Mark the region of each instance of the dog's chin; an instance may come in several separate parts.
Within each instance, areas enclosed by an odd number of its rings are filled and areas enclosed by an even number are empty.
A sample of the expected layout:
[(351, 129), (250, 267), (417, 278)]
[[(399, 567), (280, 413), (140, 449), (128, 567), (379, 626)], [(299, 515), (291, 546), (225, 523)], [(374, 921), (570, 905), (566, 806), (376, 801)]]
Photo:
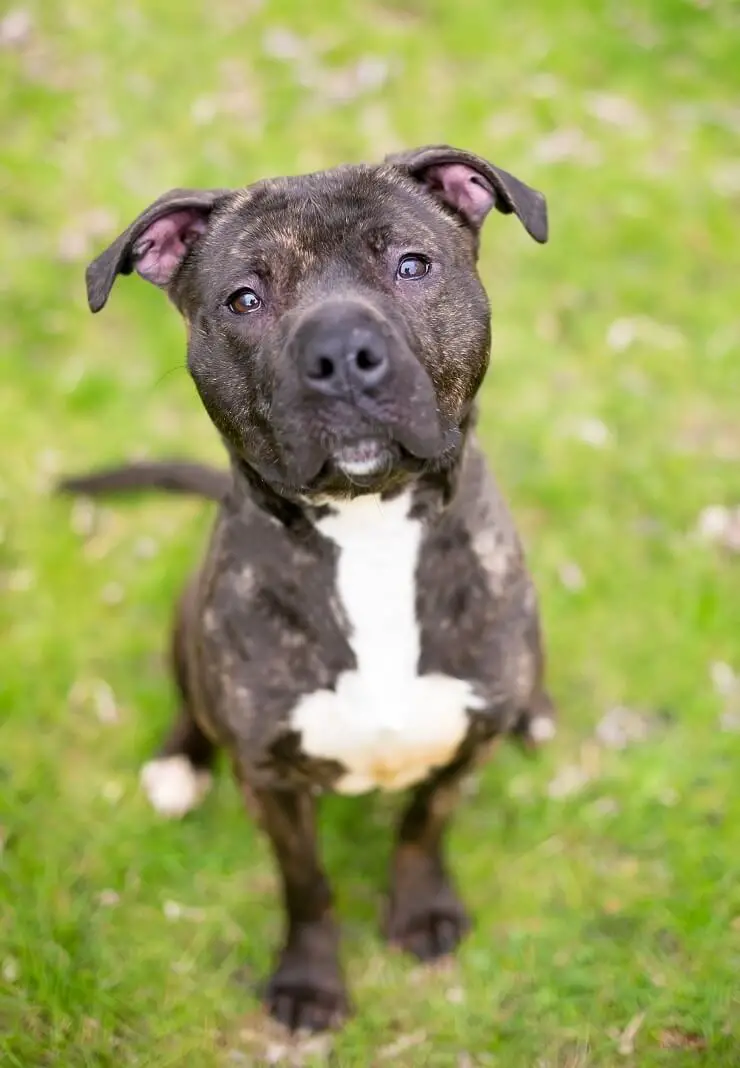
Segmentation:
[(265, 483), (281, 496), (307, 502), (365, 494), (392, 491), (426, 472), (441, 470), (453, 462), (462, 439), (460, 427), (453, 427), (433, 439), (423, 438), (404, 427), (405, 434), (386, 430), (379, 434), (361, 432), (353, 436), (337, 435), (329, 442), (307, 436), (300, 446), (294, 444), (278, 465), (249, 463), (258, 473)]
[(301, 497), (305, 500), (326, 500), (334, 497), (338, 499), (365, 494), (378, 494), (395, 490), (441, 463), (442, 455), (427, 457), (418, 456), (408, 450), (400, 442), (368, 438), (342, 444), (333, 449), (315, 478), (302, 488)]

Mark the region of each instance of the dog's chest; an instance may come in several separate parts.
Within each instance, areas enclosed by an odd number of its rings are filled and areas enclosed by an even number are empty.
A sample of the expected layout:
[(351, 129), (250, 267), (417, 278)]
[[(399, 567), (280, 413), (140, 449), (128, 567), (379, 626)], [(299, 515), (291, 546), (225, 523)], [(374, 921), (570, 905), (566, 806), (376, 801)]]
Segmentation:
[(416, 612), (416, 575), (423, 530), (420, 522), (409, 517), (411, 500), (407, 495), (386, 501), (372, 495), (342, 503), (331, 515), (320, 521), (320, 531), (337, 545), (337, 592), (346, 614), (357, 667), (340, 675), (333, 690), (319, 690), (302, 697), (292, 712), (291, 726), (301, 734), (301, 750), (310, 756), (338, 761), (345, 770), (335, 788), (341, 793), (359, 793), (377, 788), (400, 789), (424, 778), (432, 768), (445, 765), (453, 756), (468, 729), (469, 714), (479, 703), (467, 681), (439, 674), (419, 675), (420, 633)]

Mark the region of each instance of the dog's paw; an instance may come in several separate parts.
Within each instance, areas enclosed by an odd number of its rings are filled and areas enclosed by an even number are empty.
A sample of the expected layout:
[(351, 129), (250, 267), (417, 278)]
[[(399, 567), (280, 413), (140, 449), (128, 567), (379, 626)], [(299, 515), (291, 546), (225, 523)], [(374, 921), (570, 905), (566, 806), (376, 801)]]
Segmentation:
[(206, 795), (212, 784), (212, 777), (209, 771), (195, 768), (188, 758), (182, 754), (150, 761), (141, 769), (140, 780), (151, 805), (159, 815), (173, 819), (181, 818), (197, 806)]
[(549, 696), (542, 690), (534, 699), (531, 706), (522, 713), (514, 726), (512, 733), (522, 746), (533, 751), (550, 742), (554, 739), (557, 733), (556, 710)]
[(528, 722), (526, 734), (529, 740), (535, 745), (539, 745), (547, 743), (555, 738), (557, 731), (556, 725), (553, 719), (545, 716), (538, 716)]
[(338, 969), (317, 966), (309, 960), (305, 961), (286, 959), (278, 968), (268, 984), (264, 1000), (267, 1010), (271, 1016), (290, 1031), (322, 1032), (338, 1027), (349, 1014), (349, 1001), (343, 981)]
[(399, 899), (391, 899), (384, 928), (385, 935), (390, 943), (423, 961), (432, 961), (452, 953), (470, 928), (470, 921), (463, 905), (450, 885), (444, 882), (434, 893), (415, 898), (409, 896)]

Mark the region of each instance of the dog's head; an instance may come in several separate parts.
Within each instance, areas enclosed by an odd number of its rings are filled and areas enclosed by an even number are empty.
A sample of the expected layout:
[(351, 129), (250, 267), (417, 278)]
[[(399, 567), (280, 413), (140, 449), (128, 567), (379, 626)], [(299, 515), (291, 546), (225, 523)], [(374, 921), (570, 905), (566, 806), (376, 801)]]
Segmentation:
[(189, 369), (209, 415), (232, 451), (280, 493), (308, 495), (381, 489), (403, 475), (443, 468), (458, 451), (466, 421), (489, 362), (490, 309), (476, 270), (479, 230), (491, 208), (516, 216), (539, 243), (548, 239), (545, 198), (511, 175), (472, 154), (443, 145), (388, 157), (382, 164), (347, 166), (309, 175), (261, 181), (243, 190), (171, 191), (152, 203), (87, 270), (88, 299), (93, 312), (103, 308), (117, 275), (135, 272), (166, 291), (187, 321)]

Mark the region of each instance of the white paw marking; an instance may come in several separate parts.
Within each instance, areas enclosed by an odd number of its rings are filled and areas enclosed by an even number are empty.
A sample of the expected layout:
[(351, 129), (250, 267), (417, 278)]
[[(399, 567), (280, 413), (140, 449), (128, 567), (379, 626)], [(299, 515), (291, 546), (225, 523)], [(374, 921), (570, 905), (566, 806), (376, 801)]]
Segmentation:
[(544, 716), (538, 716), (530, 722), (528, 732), (530, 737), (534, 742), (539, 744), (551, 741), (555, 736), (557, 731), (556, 726), (553, 720)]
[(141, 770), (140, 781), (151, 804), (157, 813), (168, 818), (181, 818), (198, 805), (211, 787), (212, 779), (210, 772), (196, 769), (186, 756), (178, 755), (149, 762)]

